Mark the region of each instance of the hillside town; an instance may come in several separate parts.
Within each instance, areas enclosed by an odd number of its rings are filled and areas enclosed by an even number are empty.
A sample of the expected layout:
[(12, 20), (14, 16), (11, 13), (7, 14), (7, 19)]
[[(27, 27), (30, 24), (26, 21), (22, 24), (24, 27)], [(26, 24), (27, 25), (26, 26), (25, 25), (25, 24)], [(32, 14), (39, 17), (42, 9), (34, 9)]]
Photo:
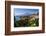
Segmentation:
[[(37, 25), (38, 27), (39, 19), (39, 13), (35, 14), (33, 14), (30, 16), (31, 15), (27, 16), (20, 16), (20, 19), (17, 23), (16, 21), (17, 24), (15, 25), (19, 24), (21, 26), (36, 26)], [(36, 25), (36, 23), (37, 23), (37, 24)], [(18, 27), (19, 27), (19, 26), (18, 25)]]

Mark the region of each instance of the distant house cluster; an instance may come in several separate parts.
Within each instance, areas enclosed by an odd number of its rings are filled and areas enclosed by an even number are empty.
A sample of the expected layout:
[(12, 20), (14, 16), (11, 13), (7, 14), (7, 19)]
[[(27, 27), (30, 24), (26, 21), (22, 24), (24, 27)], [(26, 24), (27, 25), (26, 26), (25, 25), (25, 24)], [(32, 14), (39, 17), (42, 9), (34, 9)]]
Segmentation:
[(38, 19), (39, 17), (39, 13), (35, 14), (30, 15), (32, 16), (20, 16), (20, 19), (23, 20), (27, 19), (30, 20)]

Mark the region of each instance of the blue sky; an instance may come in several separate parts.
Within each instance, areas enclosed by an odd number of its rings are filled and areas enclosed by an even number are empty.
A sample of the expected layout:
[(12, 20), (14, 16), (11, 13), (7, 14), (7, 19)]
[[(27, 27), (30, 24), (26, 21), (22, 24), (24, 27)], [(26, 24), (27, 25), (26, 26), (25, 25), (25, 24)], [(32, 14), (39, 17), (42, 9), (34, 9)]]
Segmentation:
[(31, 9), (19, 8), (14, 8), (14, 15), (16, 16), (20, 16), (32, 14), (34, 13), (35, 14), (40, 11), (38, 10), (40, 9)]

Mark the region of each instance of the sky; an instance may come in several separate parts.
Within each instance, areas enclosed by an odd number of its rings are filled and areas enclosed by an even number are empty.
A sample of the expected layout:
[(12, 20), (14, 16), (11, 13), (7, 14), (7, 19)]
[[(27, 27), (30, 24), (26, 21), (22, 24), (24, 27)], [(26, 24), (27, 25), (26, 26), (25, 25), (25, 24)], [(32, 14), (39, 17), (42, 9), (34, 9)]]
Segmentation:
[(35, 15), (38, 11), (39, 13), (39, 9), (32, 9), (20, 8), (14, 8), (14, 15), (17, 16), (23, 16), (27, 15), (32, 14), (34, 13)]

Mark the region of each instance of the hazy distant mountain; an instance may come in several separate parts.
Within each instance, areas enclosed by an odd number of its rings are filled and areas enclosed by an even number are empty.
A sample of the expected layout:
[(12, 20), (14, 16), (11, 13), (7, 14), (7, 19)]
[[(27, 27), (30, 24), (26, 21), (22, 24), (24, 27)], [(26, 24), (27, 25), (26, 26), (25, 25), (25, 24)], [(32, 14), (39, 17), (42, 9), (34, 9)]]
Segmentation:
[(40, 13), (31, 13), (33, 14), (29, 13), (25, 13), (23, 14), (19, 14), (15, 16), (29, 16), (34, 15), (38, 15)]

